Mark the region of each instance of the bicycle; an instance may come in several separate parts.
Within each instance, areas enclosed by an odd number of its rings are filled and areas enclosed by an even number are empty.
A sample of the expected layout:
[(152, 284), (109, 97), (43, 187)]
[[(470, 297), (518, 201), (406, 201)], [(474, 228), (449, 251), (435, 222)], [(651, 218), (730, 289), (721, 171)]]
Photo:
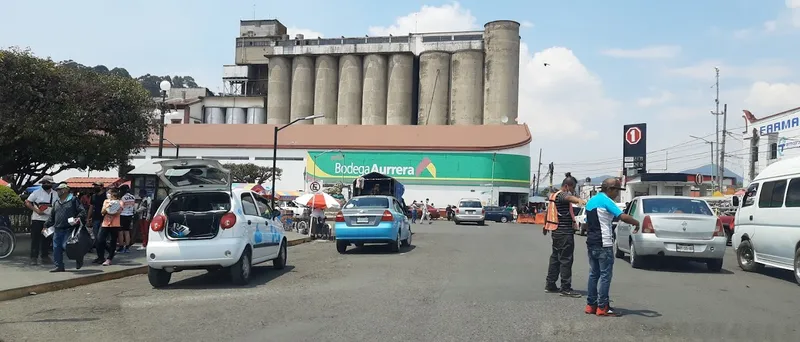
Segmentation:
[(7, 216), (0, 216), (0, 260), (9, 257), (13, 252), (15, 248), (16, 244), (16, 238), (14, 232), (10, 229), (11, 223)]

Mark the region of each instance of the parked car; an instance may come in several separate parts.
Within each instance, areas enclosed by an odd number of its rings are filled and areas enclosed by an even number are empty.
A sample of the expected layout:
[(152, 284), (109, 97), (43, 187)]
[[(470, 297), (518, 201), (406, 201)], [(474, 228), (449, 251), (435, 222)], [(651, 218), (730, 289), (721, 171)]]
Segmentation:
[(585, 236), (587, 231), (586, 220), (586, 216), (585, 207), (580, 207), (574, 217), (575, 225), (575, 231), (582, 236)]
[(387, 244), (392, 252), (399, 252), (403, 246), (411, 246), (412, 236), (410, 220), (406, 215), (403, 204), (393, 196), (368, 195), (355, 197), (349, 200), (335, 218), (336, 246), (338, 253), (345, 253), (349, 245), (353, 244), (359, 247), (369, 243)]
[(726, 247), (726, 239), (721, 222), (714, 214), (706, 201), (690, 197), (674, 196), (644, 196), (631, 200), (627, 213), (642, 223), (637, 232), (632, 225), (618, 221), (614, 246), (616, 257), (622, 258), (626, 252), (630, 255), (630, 263), (633, 268), (640, 268), (644, 266), (644, 257), (655, 257), (659, 256), (676, 257), (705, 262), (709, 270), (715, 272), (721, 271)]
[(484, 207), (485, 213), (485, 220), (496, 222), (505, 223), (513, 220), (513, 215), (512, 211), (507, 210), (505, 207), (491, 206)]
[(287, 259), (287, 240), (284, 236), (281, 222), (275, 219), (269, 201), (252, 191), (231, 188), (230, 172), (215, 160), (191, 159), (178, 159), (159, 162), (161, 169), (157, 174), (163, 183), (171, 189), (170, 193), (157, 209), (151, 223), (146, 251), (149, 281), (154, 288), (163, 287), (169, 283), (172, 273), (191, 269), (228, 270), (234, 283), (242, 285), (249, 283), (252, 272), (252, 266), (263, 262), (272, 261), (274, 269), (284, 269)]
[(761, 172), (747, 188), (741, 202), (734, 196), (733, 205), (740, 206), (735, 217), (736, 228), (731, 239), (736, 252), (738, 264), (743, 270), (751, 272), (759, 271), (765, 266), (769, 266), (793, 271), (796, 281), (800, 284), (800, 158), (792, 158), (771, 164)]
[[(431, 219), (438, 219), (442, 216), (441, 215), (440, 211), (434, 207), (430, 205), (427, 205), (427, 209), (429, 213)], [(411, 218), (412, 216), (410, 207), (406, 207), (406, 217)], [(422, 208), (417, 208), (417, 218), (421, 218), (422, 212)]]
[(479, 225), (485, 225), (485, 210), (480, 200), (479, 199), (463, 198), (459, 202), (455, 210), (454, 222), (457, 226), (465, 222), (473, 222)]

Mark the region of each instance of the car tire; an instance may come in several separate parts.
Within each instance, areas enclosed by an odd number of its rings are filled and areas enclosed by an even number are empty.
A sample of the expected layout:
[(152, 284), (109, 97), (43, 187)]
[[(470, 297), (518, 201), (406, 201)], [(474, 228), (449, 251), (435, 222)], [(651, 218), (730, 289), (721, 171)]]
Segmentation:
[(389, 248), (392, 253), (398, 253), (400, 250), (402, 242), (400, 232), (398, 229), (397, 235), (395, 240), (389, 243)]
[(630, 263), (632, 268), (639, 269), (643, 268), (643, 260), (641, 255), (639, 255), (635, 249), (635, 246), (632, 242), (630, 245)]
[(751, 242), (748, 240), (742, 240), (738, 247), (736, 251), (737, 261), (741, 269), (748, 272), (755, 272), (760, 270), (764, 266), (755, 262), (754, 253), (754, 249)]
[(458, 220), (454, 220), (455, 225), (461, 225), (461, 224)]
[(479, 221), (478, 224), (479, 226), (483, 226), (485, 225), (485, 221)]
[(707, 267), (710, 272), (714, 272), (716, 273), (721, 272), (723, 264), (723, 259), (710, 259), (712, 260), (707, 260), (706, 263)]
[(283, 239), (281, 243), (281, 244), (278, 255), (273, 261), (273, 268), (279, 270), (284, 269), (287, 263), (287, 259), (288, 255), (287, 250), (287, 243), (286, 239)]
[(508, 221), (508, 219), (504, 216), (503, 215), (500, 219), (500, 222), (503, 223), (507, 223)]
[(618, 248), (618, 240), (614, 240), (613, 246), (614, 248), (614, 253), (615, 257), (620, 259), (624, 258), (625, 253)]
[(336, 240), (336, 247), (337, 251), (339, 254), (343, 254), (346, 253), (347, 248), (349, 244), (345, 241), (341, 240)]
[(800, 248), (799, 248), (795, 251), (794, 264), (794, 273), (796, 282), (800, 285)]
[(234, 284), (243, 286), (248, 284), (250, 280), (252, 272), (252, 263), (250, 247), (248, 245), (245, 249), (236, 264), (232, 265), (230, 268), (231, 279)]
[(405, 247), (411, 246), (412, 239), (412, 235), (413, 235), (409, 229), (409, 233), (408, 238), (402, 241), (402, 245)]
[(166, 271), (162, 269), (157, 269), (150, 267), (148, 269), (148, 279), (150, 283), (153, 288), (160, 288), (164, 287), (168, 285), (171, 279), (171, 273)]

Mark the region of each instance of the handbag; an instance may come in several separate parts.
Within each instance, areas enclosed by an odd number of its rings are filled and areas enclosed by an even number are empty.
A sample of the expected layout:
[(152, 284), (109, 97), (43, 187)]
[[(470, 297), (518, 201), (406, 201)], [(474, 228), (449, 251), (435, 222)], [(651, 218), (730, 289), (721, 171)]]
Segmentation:
[(72, 260), (82, 260), (91, 248), (93, 243), (91, 234), (82, 223), (79, 227), (74, 228), (67, 239), (65, 251), (68, 258)]

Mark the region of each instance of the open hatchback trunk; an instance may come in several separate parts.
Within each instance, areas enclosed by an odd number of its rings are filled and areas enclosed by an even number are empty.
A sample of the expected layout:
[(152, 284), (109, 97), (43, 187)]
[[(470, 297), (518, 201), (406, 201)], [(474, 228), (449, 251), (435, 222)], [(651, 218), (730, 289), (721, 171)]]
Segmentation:
[(228, 193), (213, 191), (209, 192), (182, 192), (172, 195), (164, 211), (165, 221), (165, 232), (170, 239), (209, 239), (214, 237), (219, 233), (221, 221), (224, 215), (229, 213), (231, 206), (231, 198)]

